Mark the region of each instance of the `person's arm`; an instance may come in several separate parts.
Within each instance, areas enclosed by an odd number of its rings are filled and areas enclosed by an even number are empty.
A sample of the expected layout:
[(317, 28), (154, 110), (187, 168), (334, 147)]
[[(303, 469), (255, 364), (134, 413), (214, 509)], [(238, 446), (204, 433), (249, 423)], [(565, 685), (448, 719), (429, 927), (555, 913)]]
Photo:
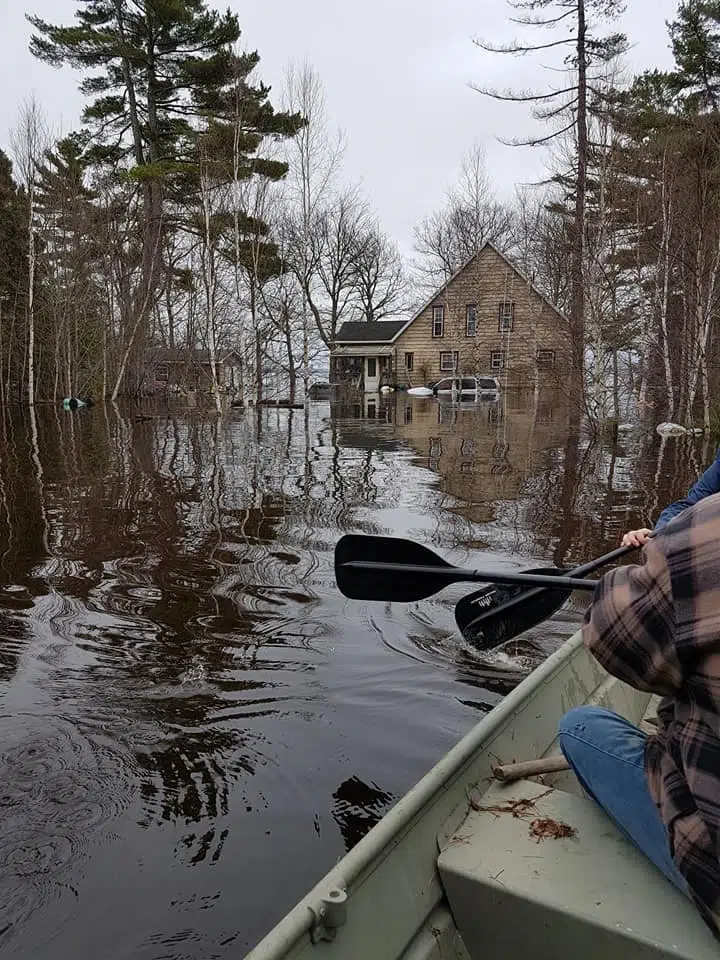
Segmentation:
[(689, 491), (686, 498), (675, 502), (667, 506), (661, 513), (655, 525), (657, 531), (687, 508), (697, 503), (704, 498), (720, 492), (720, 451), (719, 449), (715, 460)]
[(627, 565), (611, 571), (601, 578), (582, 628), (584, 642), (595, 657), (609, 673), (638, 689), (665, 695), (680, 687), (681, 671), (675, 648), (674, 633), (675, 615), (670, 574), (663, 551), (655, 538), (645, 548), (645, 562), (641, 565)]

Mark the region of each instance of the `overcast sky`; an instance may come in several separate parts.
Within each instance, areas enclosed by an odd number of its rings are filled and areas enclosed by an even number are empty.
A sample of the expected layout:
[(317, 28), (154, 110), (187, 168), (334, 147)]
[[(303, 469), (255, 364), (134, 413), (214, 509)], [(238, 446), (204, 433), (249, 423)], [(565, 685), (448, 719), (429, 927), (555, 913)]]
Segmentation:
[[(511, 196), (515, 184), (537, 180), (545, 171), (543, 150), (500, 146), (495, 138), (523, 135), (536, 130), (525, 106), (493, 102), (470, 89), (470, 82), (502, 88), (544, 87), (557, 78), (550, 72), (553, 56), (516, 58), (484, 53), (471, 42), (476, 36), (505, 41), (516, 35), (504, 0), (256, 0), (224, 0), (214, 5), (238, 12), (246, 49), (257, 49), (261, 57), (260, 76), (279, 93), (285, 66), (290, 60), (308, 61), (317, 69), (325, 87), (331, 124), (344, 128), (347, 141), (344, 169), (346, 179), (361, 182), (383, 225), (406, 253), (411, 251), (413, 225), (440, 205), (455, 180), (464, 154), (477, 142), (484, 146), (490, 174), (500, 196)], [(25, 11), (55, 23), (71, 23), (76, 6), (75, 0), (0, 0), (0, 144), (5, 148), (21, 99), (33, 93), (43, 105), (52, 127), (66, 133), (76, 125), (83, 100), (77, 91), (78, 74), (68, 68), (58, 70), (33, 60), (28, 51), (29, 31)], [(627, 62), (633, 71), (671, 64), (666, 21), (674, 18), (678, 0), (628, 0), (628, 10), (620, 24), (632, 43)]]

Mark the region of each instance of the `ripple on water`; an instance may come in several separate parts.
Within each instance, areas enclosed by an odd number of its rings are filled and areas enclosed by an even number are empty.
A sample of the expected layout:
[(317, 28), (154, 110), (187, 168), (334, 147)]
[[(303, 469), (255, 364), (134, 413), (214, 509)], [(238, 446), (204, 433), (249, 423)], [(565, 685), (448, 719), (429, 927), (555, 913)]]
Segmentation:
[(129, 758), (121, 757), (86, 737), (64, 718), (26, 715), (0, 716), (0, 862), (3, 866), (0, 881), (0, 901), (3, 905), (0, 922), (0, 943), (6, 943), (30, 915), (51, 911), (53, 918), (62, 917), (76, 896), (67, 878), (77, 874), (78, 862), (86, 855), (89, 845), (106, 843), (110, 835), (110, 824), (128, 807), (133, 798)]
[(17, 873), (8, 871), (3, 868), (4, 875), (0, 882), (0, 948), (10, 946), (15, 933), (22, 931), (28, 921), (44, 906), (52, 913), (54, 922), (50, 927), (43, 925), (43, 936), (48, 939), (52, 938), (54, 932), (70, 914), (77, 901), (77, 891), (68, 883), (56, 882), (47, 876), (19, 877)]

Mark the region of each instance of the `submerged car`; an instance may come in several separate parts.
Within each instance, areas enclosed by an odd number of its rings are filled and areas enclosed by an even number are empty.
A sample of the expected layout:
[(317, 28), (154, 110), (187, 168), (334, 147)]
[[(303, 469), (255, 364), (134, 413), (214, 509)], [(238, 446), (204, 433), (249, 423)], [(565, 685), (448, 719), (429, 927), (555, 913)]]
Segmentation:
[(491, 399), (497, 396), (500, 390), (500, 383), (497, 377), (446, 377), (431, 385), (432, 393), (442, 399), (475, 400), (483, 398)]

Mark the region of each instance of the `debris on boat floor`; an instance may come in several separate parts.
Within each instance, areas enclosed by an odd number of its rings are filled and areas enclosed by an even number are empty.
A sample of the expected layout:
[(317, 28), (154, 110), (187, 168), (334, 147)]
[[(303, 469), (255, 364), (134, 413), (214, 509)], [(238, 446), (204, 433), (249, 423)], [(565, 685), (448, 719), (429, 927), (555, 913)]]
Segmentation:
[(577, 830), (566, 823), (549, 818), (533, 820), (530, 825), (530, 835), (539, 843), (543, 840), (550, 839), (573, 838), (577, 836)]
[[(538, 801), (554, 791), (552, 787), (534, 798), (523, 798), (501, 805), (484, 806), (473, 800), (469, 801), (472, 809), (478, 812), (485, 812), (497, 814), (509, 813), (515, 818), (527, 820), (532, 816), (533, 808)], [(573, 838), (577, 836), (577, 830), (566, 823), (550, 818), (542, 818), (534, 817), (529, 824), (530, 836), (538, 843), (547, 839)]]
[(522, 798), (508, 803), (504, 805), (484, 806), (471, 799), (470, 802), (472, 809), (478, 812), (488, 812), (497, 814), (508, 813), (517, 818), (524, 818), (535, 804), (544, 797), (553, 792), (552, 787), (543, 793), (533, 798)]

